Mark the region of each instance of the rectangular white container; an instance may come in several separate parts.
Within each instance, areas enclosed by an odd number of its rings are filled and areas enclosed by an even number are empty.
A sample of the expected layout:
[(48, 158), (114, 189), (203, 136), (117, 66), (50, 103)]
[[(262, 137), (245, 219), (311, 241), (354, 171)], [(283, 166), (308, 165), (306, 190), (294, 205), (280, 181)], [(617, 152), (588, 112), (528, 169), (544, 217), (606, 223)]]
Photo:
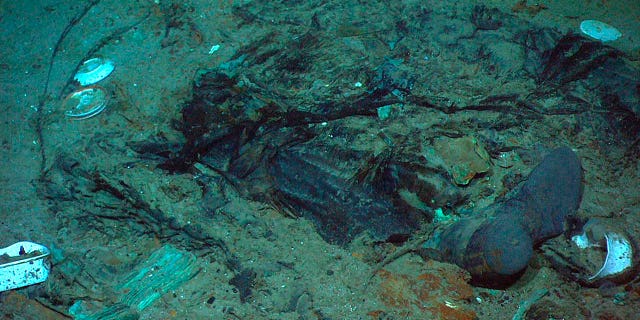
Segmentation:
[[(48, 277), (50, 268), (48, 262), (44, 260), (50, 253), (49, 249), (44, 246), (31, 242), (23, 241), (4, 248), (0, 248), (0, 256), (4, 256), (5, 259), (0, 259), (0, 292), (39, 283), (45, 281)], [(1, 261), (12, 260), (2, 263)]]

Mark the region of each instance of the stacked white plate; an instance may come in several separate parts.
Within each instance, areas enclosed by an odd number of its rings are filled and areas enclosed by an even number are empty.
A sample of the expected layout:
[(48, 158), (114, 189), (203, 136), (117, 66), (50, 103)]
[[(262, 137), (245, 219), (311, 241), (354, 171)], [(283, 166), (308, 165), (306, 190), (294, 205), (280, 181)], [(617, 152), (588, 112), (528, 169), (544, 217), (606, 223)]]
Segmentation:
[(83, 87), (73, 92), (66, 97), (63, 102), (63, 106), (66, 110), (65, 115), (75, 120), (80, 120), (90, 118), (100, 113), (106, 108), (107, 100), (107, 96), (105, 91), (102, 87), (92, 85), (99, 82), (109, 76), (115, 68), (115, 66), (112, 60), (97, 57), (88, 60), (83, 63), (73, 78)]

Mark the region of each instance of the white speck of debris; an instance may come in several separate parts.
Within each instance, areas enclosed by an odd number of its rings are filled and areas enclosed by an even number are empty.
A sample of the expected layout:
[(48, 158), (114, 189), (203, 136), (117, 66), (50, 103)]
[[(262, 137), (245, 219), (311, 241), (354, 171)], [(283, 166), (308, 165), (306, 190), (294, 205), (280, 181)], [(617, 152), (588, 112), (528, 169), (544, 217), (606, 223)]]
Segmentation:
[(216, 44), (212, 46), (208, 53), (210, 55), (214, 53), (220, 49), (222, 45)]
[(589, 239), (586, 233), (585, 232), (581, 233), (583, 234), (575, 235), (571, 238), (574, 243), (581, 249), (584, 249), (589, 247), (593, 245), (589, 242)]
[(354, 87), (360, 88), (360, 86), (361, 88), (363, 84), (362, 83), (358, 81), (359, 82), (355, 82), (354, 84)]

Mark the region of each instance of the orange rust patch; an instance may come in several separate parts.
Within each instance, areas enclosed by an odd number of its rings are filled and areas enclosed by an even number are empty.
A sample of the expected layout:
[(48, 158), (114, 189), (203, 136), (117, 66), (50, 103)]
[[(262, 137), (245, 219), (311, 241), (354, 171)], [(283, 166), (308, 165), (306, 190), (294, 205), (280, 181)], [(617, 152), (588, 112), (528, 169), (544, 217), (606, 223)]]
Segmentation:
[[(392, 311), (396, 315), (406, 315), (420, 316), (426, 319), (476, 319), (476, 314), (468, 303), (473, 296), (473, 288), (466, 282), (470, 280), (469, 273), (453, 265), (441, 263), (427, 263), (423, 273), (415, 276), (406, 274), (396, 274), (384, 269), (377, 272), (381, 280), (379, 285), (378, 294), (379, 299), (388, 309), (382, 309), (383, 313)], [(372, 312), (371, 317), (381, 312)]]
[(433, 307), (429, 309), (434, 315), (437, 319), (458, 320), (470, 320), (477, 319), (477, 316), (475, 312), (471, 310), (466, 310), (462, 308), (454, 308), (450, 307), (443, 303), (438, 303)]
[(446, 288), (449, 292), (456, 293), (451, 297), (460, 300), (467, 300), (473, 297), (473, 287), (468, 284), (470, 277), (468, 273), (460, 271), (461, 272), (452, 272), (444, 273), (444, 276), (448, 285)]
[(386, 313), (382, 310), (375, 310), (367, 313), (367, 315), (373, 318), (374, 319), (380, 319), (381, 316), (385, 314)]
[(383, 303), (390, 307), (407, 307), (411, 304), (412, 298), (411, 300), (412, 293), (410, 289), (412, 285), (410, 281), (406, 275), (393, 275), (387, 271), (384, 277), (385, 279), (380, 285), (381, 292), (380, 297)]
[(378, 276), (379, 276), (384, 279), (389, 279), (387, 278), (391, 277), (391, 273), (388, 271), (384, 269), (382, 269), (377, 272)]
[(435, 275), (429, 273), (425, 273), (418, 276), (417, 279), (418, 281), (416, 283), (417, 287), (415, 291), (419, 299), (424, 302), (427, 302), (433, 298), (438, 296), (442, 288), (441, 283), (441, 279)]
[(470, 172), (462, 179), (466, 181), (467, 180), (471, 180), (475, 177), (476, 173), (477, 172)]
[(424, 284), (434, 290), (440, 287), (441, 279), (437, 276), (433, 274), (429, 273), (422, 273), (424, 274), (420, 274), (417, 278), (417, 280), (421, 280)]
[[(51, 320), (63, 320), (68, 318), (46, 307), (40, 303), (14, 291), (8, 291), (3, 294), (3, 300), (0, 304), (0, 309), (2, 309), (0, 316), (3, 319), (28, 319)], [(7, 316), (8, 318), (2, 317)]]

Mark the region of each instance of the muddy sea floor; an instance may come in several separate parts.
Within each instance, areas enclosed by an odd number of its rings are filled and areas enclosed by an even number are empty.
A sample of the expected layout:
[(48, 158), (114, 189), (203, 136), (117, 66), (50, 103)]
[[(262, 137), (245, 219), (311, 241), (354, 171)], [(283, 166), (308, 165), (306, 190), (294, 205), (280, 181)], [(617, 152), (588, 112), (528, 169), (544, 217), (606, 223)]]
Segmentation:
[[(443, 220), (430, 221), (437, 208), (452, 216), (471, 213), (506, 197), (555, 146), (570, 146), (582, 160), (584, 194), (577, 218), (602, 217), (630, 238), (640, 241), (639, 93), (640, 3), (636, 1), (485, 1), (482, 5), (457, 1), (149, 1), (0, 1), (0, 91), (2, 156), (0, 206), (0, 248), (19, 241), (33, 241), (51, 248), (51, 274), (44, 283), (0, 293), (1, 319), (126, 318), (169, 319), (640, 319), (640, 284), (636, 277), (587, 288), (559, 271), (539, 246), (525, 273), (508, 288), (494, 289), (472, 286), (464, 269), (408, 252), (377, 268), (385, 258), (402, 251), (403, 243), (413, 243)], [(408, 241), (382, 242), (364, 231), (344, 243), (331, 243), (315, 223), (273, 192), (270, 178), (259, 169), (272, 150), (300, 131), (314, 136), (314, 144), (342, 151), (312, 158), (314, 167), (357, 176), (356, 183), (366, 183), (359, 171), (377, 170), (379, 155), (408, 163), (437, 184), (430, 202), (415, 204), (427, 213)], [(223, 68), (241, 80), (228, 88), (246, 107), (287, 105), (288, 110), (323, 110), (323, 115), (340, 114), (299, 122), (288, 118), (281, 127), (256, 125), (258, 111), (215, 120), (206, 112), (200, 116), (217, 123), (198, 132), (199, 118), (182, 110), (192, 102), (199, 70)], [(76, 68), (86, 59), (97, 55), (115, 61), (115, 71), (99, 84), (110, 96), (106, 110), (92, 118), (74, 121), (66, 117), (61, 101), (78, 86), (72, 80)], [(436, 139), (474, 140), (466, 152), (472, 155), (486, 149), (490, 164), (464, 186), (454, 184), (446, 165), (429, 160)], [(580, 34), (578, 24), (585, 19), (599, 19), (620, 29), (622, 38), (587, 53), (585, 64), (569, 49), (554, 70), (547, 55), (564, 35)], [(184, 151), (190, 134), (201, 133), (200, 142), (230, 127), (238, 139), (216, 152)], [(346, 107), (382, 87), (394, 89), (372, 109), (349, 113)], [(234, 158), (256, 171), (247, 172), (228, 160)], [(621, 81), (612, 87), (597, 81), (604, 78)], [(573, 250), (574, 260), (584, 260), (582, 251)], [(631, 83), (630, 97), (620, 89)], [(349, 154), (365, 158), (336, 159)], [(189, 162), (176, 169), (177, 161)]]

